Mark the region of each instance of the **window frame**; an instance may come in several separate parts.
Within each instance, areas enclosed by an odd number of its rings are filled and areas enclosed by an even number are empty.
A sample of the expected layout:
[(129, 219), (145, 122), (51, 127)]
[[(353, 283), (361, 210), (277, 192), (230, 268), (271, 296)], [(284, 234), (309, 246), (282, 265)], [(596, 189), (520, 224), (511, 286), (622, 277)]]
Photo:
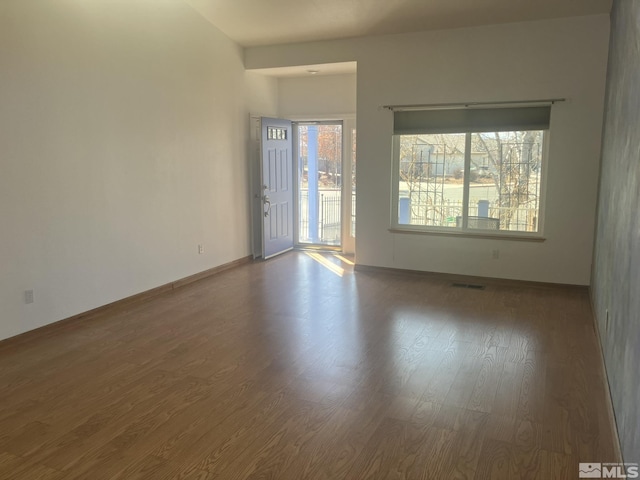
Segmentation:
[[(399, 217), (400, 169), (400, 137), (407, 134), (393, 134), (392, 137), (391, 214), (389, 231), (395, 233), (404, 233), (430, 235), (458, 236), (482, 238), (496, 238), (516, 240), (545, 241), (544, 232), (546, 204), (546, 193), (550, 129), (539, 129), (542, 133), (542, 150), (540, 187), (538, 211), (538, 230), (534, 232), (503, 230), (491, 230), (475, 228), (468, 228), (468, 220), (471, 161), (471, 137), (475, 132), (461, 131), (456, 134), (465, 134), (465, 145), (463, 199), (462, 211), (463, 223), (462, 227), (446, 227), (400, 224)], [(498, 131), (526, 131), (514, 129), (512, 130), (495, 130)]]

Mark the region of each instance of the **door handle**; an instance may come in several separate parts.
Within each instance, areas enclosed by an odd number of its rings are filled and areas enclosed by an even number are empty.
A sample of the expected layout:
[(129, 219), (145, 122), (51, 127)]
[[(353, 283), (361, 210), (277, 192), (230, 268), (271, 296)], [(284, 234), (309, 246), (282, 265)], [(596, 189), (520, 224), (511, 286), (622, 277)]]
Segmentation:
[(271, 203), (268, 195), (264, 195), (262, 198), (265, 206), (266, 205), (268, 207), (266, 211), (264, 211), (264, 216), (267, 217), (269, 216), (271, 208)]

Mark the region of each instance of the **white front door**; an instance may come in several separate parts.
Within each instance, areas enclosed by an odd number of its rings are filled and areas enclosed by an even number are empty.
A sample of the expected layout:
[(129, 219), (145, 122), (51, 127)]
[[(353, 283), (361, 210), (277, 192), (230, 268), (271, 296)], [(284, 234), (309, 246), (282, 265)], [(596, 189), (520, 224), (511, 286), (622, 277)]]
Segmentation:
[(263, 258), (269, 258), (289, 250), (293, 249), (293, 179), (291, 122), (287, 120), (261, 117), (261, 147), (262, 213), (263, 218), (262, 239), (262, 248)]

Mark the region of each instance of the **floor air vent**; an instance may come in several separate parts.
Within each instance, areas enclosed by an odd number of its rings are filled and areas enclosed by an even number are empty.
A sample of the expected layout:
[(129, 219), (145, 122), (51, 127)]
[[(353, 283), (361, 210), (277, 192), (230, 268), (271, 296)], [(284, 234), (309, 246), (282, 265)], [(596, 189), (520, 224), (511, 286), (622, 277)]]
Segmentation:
[(483, 285), (473, 284), (453, 283), (452, 286), (458, 288), (464, 288), (480, 290), (484, 290), (485, 286)]

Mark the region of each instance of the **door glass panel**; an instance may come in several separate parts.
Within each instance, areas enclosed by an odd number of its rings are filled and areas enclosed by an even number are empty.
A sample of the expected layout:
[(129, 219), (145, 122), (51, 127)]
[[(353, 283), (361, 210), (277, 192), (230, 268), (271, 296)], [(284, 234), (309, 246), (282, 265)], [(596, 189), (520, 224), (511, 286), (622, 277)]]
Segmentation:
[(298, 212), (298, 238), (300, 243), (336, 246), (341, 245), (341, 199), (342, 177), (342, 124), (326, 124), (298, 124), (298, 150), (299, 154), (298, 165)]

